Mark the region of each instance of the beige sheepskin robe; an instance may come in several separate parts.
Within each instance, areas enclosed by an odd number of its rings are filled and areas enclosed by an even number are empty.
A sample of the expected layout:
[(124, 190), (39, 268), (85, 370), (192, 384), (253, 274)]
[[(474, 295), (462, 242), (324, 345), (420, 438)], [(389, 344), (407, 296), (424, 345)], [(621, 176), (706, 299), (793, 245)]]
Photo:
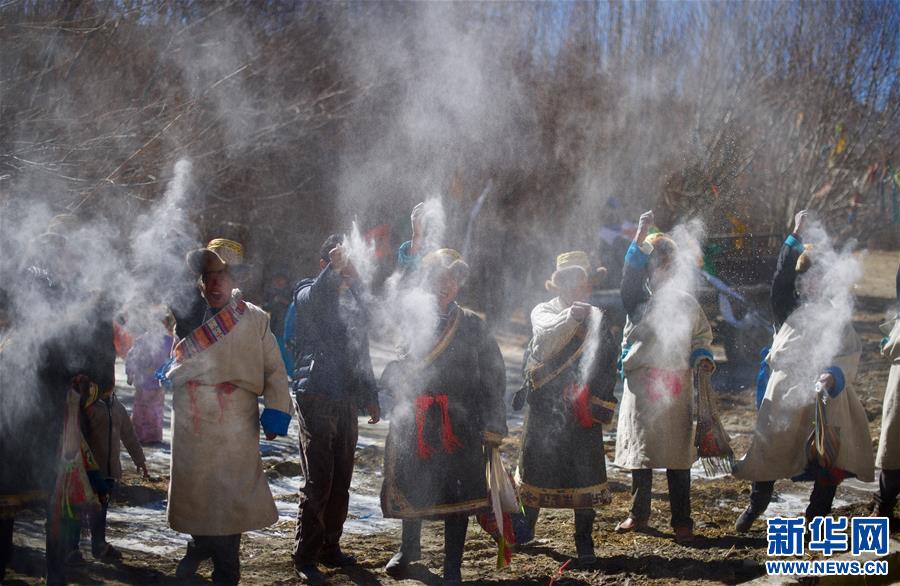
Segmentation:
[[(260, 307), (241, 301), (237, 291), (231, 306), (239, 303), (243, 311), (235, 325), (217, 342), (174, 364), (166, 373), (173, 389), (172, 444), (171, 467), (167, 514), (170, 526), (176, 531), (203, 536), (232, 535), (269, 526), (277, 521), (278, 515), (263, 469), (259, 451), (260, 431), (259, 397), (263, 397), (266, 408), (290, 415), (292, 411), (287, 375), (275, 338), (270, 329), (268, 316)], [(203, 325), (216, 327), (215, 318)], [(192, 338), (188, 336), (178, 344), (188, 344)]]
[[(734, 477), (755, 481), (770, 481), (797, 477), (804, 472), (808, 464), (807, 442), (815, 426), (815, 386), (818, 376), (815, 372), (811, 376), (802, 365), (809, 360), (811, 347), (816, 344), (821, 332), (805, 333), (793, 325), (797, 311), (786, 320), (775, 336), (767, 360), (771, 373), (763, 400), (760, 406), (752, 443), (746, 455), (735, 466)], [(845, 383), (844, 389), (835, 397), (829, 397), (826, 402), (826, 417), (828, 424), (839, 429), (840, 449), (834, 466), (868, 482), (874, 480), (874, 460), (867, 418), (863, 407), (853, 387), (861, 352), (860, 340), (850, 323), (841, 332), (840, 347), (830, 365), (841, 370)]]
[(888, 381), (883, 400), (883, 411), (880, 441), (877, 454), (876, 465), (882, 469), (895, 470), (900, 469), (900, 318), (896, 318), (887, 343), (882, 350), (882, 355), (892, 361)]
[[(703, 358), (713, 359), (710, 349), (712, 338), (711, 327), (702, 309), (694, 297), (685, 292), (673, 290), (652, 296), (643, 319), (635, 324), (629, 315), (623, 334), (623, 368), (625, 384), (618, 414), (615, 465), (629, 469), (665, 468), (670, 469), (689, 469), (697, 457), (694, 444), (693, 367)], [(661, 295), (666, 295), (666, 312), (660, 310)]]

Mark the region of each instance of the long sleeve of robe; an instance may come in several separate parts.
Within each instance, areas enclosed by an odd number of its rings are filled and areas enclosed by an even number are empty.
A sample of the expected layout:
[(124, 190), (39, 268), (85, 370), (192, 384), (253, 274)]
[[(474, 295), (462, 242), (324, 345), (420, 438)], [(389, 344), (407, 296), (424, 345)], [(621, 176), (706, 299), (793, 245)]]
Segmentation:
[(884, 396), (881, 432), (877, 456), (876, 465), (882, 469), (895, 470), (900, 469), (900, 319), (895, 318), (893, 327), (888, 340), (882, 351), (882, 355), (891, 361), (888, 381)]
[(770, 293), (771, 307), (779, 327), (797, 307), (799, 303), (799, 297), (796, 287), (796, 261), (804, 249), (801, 240), (797, 236), (789, 235), (783, 244), (778, 257)]

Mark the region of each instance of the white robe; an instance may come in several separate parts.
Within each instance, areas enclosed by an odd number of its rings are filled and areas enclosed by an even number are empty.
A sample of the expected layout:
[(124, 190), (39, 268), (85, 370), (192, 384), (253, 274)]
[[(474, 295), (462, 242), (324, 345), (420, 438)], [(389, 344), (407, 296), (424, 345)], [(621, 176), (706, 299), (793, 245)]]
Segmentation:
[[(765, 395), (759, 410), (752, 443), (746, 455), (735, 466), (734, 477), (755, 481), (770, 481), (795, 477), (803, 473), (808, 464), (807, 442), (815, 426), (815, 386), (818, 377), (801, 371), (809, 370), (797, 364), (815, 343), (818, 332), (806, 335), (792, 324), (793, 313), (779, 330), (775, 337), (767, 359), (771, 372)], [(828, 424), (839, 428), (840, 448), (834, 466), (855, 475), (862, 481), (872, 481), (874, 477), (874, 461), (867, 417), (861, 403), (852, 386), (857, 372), (861, 351), (860, 340), (849, 323), (844, 329), (840, 347), (831, 364), (843, 370), (845, 389), (835, 397), (829, 397), (826, 402), (826, 416)]]
[(876, 464), (880, 469), (896, 470), (900, 469), (900, 319), (895, 319), (888, 341), (882, 351), (882, 355), (892, 361), (888, 381), (883, 400), (883, 408), (881, 432), (877, 455)]
[(229, 333), (214, 345), (170, 368), (167, 374), (173, 386), (172, 446), (171, 467), (167, 514), (170, 526), (176, 531), (203, 536), (231, 535), (268, 526), (276, 522), (279, 516), (262, 467), (259, 449), (260, 427), (258, 397), (263, 396), (266, 407), (291, 414), (292, 408), (286, 371), (266, 313), (257, 306), (247, 303), (247, 311)]
[(625, 383), (618, 414), (615, 465), (630, 469), (664, 468), (671, 469), (689, 469), (697, 457), (694, 442), (693, 385), (693, 367), (699, 359), (699, 353), (709, 353), (712, 336), (710, 325), (702, 309), (694, 297), (686, 292), (672, 292), (677, 298), (666, 304), (678, 308), (678, 315), (671, 320), (682, 320), (680, 339), (664, 339), (657, 333), (666, 331), (666, 321), (654, 324), (651, 315), (655, 315), (653, 308), (647, 311), (644, 318), (635, 325), (629, 317), (623, 333), (623, 348), (628, 351), (623, 360)]

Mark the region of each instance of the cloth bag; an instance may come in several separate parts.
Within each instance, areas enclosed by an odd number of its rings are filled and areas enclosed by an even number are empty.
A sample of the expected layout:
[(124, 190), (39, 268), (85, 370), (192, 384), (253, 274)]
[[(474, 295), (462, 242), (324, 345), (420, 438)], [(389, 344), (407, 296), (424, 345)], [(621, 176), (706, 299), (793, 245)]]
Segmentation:
[(522, 508), (511, 479), (503, 464), (499, 449), (495, 446), (491, 451), (487, 464), (486, 469), (493, 519), (499, 531), (497, 562), (497, 570), (508, 566), (511, 562), (512, 550), (510, 546), (515, 544), (515, 535), (512, 524), (510, 513), (522, 513)]

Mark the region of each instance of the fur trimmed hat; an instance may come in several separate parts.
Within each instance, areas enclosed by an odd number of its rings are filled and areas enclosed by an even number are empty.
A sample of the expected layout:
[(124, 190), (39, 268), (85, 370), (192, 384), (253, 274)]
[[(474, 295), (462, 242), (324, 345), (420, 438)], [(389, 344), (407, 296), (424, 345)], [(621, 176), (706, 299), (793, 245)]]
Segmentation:
[(798, 258), (795, 267), (796, 273), (802, 274), (808, 271), (811, 267), (813, 263), (813, 246), (810, 244), (804, 244), (804, 250)]
[(647, 236), (645, 242), (649, 243), (653, 248), (653, 253), (658, 252), (664, 256), (668, 256), (674, 253), (679, 248), (672, 238), (663, 232), (657, 232)]
[(592, 272), (589, 256), (583, 251), (570, 251), (558, 255), (556, 261), (556, 269), (549, 280), (545, 282), (545, 287), (548, 291), (556, 293), (562, 289), (570, 289), (591, 278), (602, 279), (606, 274), (606, 268), (600, 267)]
[(458, 251), (448, 248), (442, 248), (429, 253), (422, 258), (421, 266), (425, 271), (429, 278), (434, 278), (440, 274), (450, 272), (460, 285), (465, 282), (469, 272), (469, 265), (463, 260), (461, 255)]
[(205, 248), (194, 250), (187, 254), (186, 261), (189, 268), (196, 274), (200, 274), (204, 272), (214, 272), (243, 265), (244, 251), (242, 244), (232, 240), (221, 238), (217, 238), (210, 241)]

